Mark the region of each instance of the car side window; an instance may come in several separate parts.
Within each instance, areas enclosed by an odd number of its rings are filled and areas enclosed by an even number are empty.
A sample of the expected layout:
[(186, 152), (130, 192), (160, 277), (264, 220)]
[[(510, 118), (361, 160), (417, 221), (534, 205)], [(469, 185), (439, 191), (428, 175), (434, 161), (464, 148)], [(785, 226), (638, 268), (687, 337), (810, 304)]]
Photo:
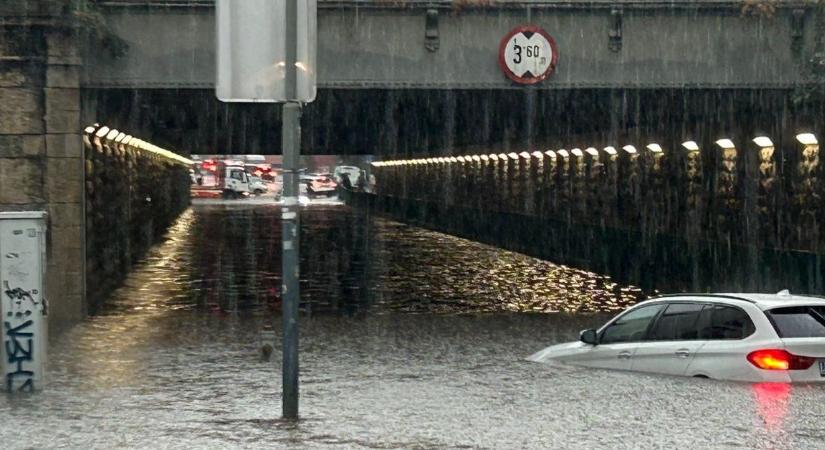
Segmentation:
[(236, 179), (240, 181), (243, 181), (244, 179), (243, 174), (244, 172), (240, 170), (234, 170), (230, 172), (230, 177)]
[(663, 308), (665, 304), (655, 304), (635, 309), (624, 314), (606, 328), (602, 333), (599, 343), (603, 344), (640, 341), (644, 339), (647, 333), (648, 328), (652, 320)]
[(661, 341), (697, 340), (699, 335), (697, 324), (701, 312), (703, 309), (703, 304), (679, 303), (674, 303), (668, 305), (666, 310), (660, 315), (652, 329), (650, 334), (646, 340)]
[(720, 340), (743, 339), (749, 336), (755, 332), (755, 327), (749, 316), (746, 312), (739, 308), (721, 305), (707, 305), (702, 311), (699, 321), (698, 329), (699, 339), (706, 340)]

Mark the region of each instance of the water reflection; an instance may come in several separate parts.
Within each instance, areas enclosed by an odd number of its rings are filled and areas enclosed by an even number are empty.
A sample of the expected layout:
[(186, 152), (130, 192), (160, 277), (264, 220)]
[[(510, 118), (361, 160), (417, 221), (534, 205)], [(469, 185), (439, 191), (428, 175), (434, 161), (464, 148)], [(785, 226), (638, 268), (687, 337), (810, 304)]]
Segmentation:
[[(391, 310), (438, 313), (496, 312), (612, 311), (622, 309), (645, 296), (638, 288), (620, 286), (604, 276), (554, 264), (470, 241), (377, 218), (343, 207), (318, 207), (304, 210), (302, 233), (302, 301), (304, 310), (350, 312)], [(155, 280), (173, 279), (171, 284), (186, 283), (193, 306), (219, 313), (241, 309), (279, 308), (280, 264), (280, 231), (279, 208), (259, 205), (254, 207), (200, 207), (195, 216), (189, 215), (172, 232), (172, 240), (180, 239), (177, 234), (185, 235), (187, 240), (171, 250), (174, 254), (164, 258), (184, 264), (185, 268), (170, 264), (156, 265)], [(181, 273), (188, 274), (188, 280), (181, 279)], [(151, 283), (144, 289), (155, 289)]]
[(752, 389), (757, 405), (757, 411), (764, 424), (766, 431), (772, 434), (782, 432), (785, 418), (788, 412), (790, 396), (792, 387), (788, 384), (778, 383), (769, 383), (753, 383)]

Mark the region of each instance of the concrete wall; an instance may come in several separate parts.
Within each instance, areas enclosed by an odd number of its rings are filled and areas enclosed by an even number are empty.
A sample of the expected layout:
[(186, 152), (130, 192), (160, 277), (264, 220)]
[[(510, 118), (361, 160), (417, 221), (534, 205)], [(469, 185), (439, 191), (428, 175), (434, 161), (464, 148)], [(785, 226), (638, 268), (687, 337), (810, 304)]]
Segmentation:
[(83, 161), (79, 117), (79, 69), (81, 62), (78, 52), (77, 34), (63, 2), (4, 2), (0, 7), (0, 122), (0, 210), (46, 210), (49, 215), (47, 246), (48, 273), (46, 284), (50, 323), (63, 323), (78, 319), (84, 316), (83, 181)]
[(679, 145), (666, 146), (664, 153), (655, 153), (638, 144), (636, 155), (620, 149), (614, 157), (599, 148), (596, 157), (582, 151), (500, 154), (449, 162), (402, 162), (376, 167), (378, 197), (365, 201), (403, 220), (416, 222), (560, 262), (607, 273), (647, 288), (690, 290), (768, 290), (786, 288), (819, 293), (825, 286), (822, 258), (825, 253), (825, 210), (820, 206), (825, 187), (818, 145), (802, 145), (792, 137), (787, 140), (774, 139), (774, 146), (761, 148), (747, 139), (734, 138), (737, 148), (723, 149), (712, 141), (699, 141), (700, 151), (689, 151)]
[(86, 206), (86, 264), (88, 304), (92, 313), (121, 282), (135, 262), (139, 260), (150, 246), (163, 236), (168, 226), (189, 206), (190, 190), (189, 166), (143, 149), (124, 133), (104, 128), (90, 127), (84, 135), (85, 152)]
[[(318, 2), (318, 83), (321, 88), (442, 89), (522, 89), (508, 80), (498, 66), (499, 41), (515, 26), (530, 24), (541, 26), (557, 41), (559, 59), (556, 73), (540, 85), (538, 89), (625, 88), (788, 88), (803, 80), (801, 65), (811, 56), (816, 38), (814, 1), (781, 0), (772, 18), (743, 14), (743, 0), (640, 1), (545, 0), (537, 1), (478, 2), (482, 7), (472, 7), (472, 2), (428, 1), (378, 1), (372, 2), (331, 0)], [(215, 78), (215, 37), (214, 2), (108, 1), (101, 7), (109, 27), (128, 45), (123, 55), (94, 54), (84, 72), (84, 87), (172, 88), (212, 88)], [(428, 10), (436, 12), (435, 28), (426, 29)]]

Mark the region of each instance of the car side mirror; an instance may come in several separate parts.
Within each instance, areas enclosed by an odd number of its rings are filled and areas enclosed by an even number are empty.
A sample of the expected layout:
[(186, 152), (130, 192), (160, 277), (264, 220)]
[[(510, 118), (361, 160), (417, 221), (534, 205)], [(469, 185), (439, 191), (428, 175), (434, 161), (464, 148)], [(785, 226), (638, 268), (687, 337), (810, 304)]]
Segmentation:
[(580, 340), (585, 343), (591, 345), (598, 345), (598, 340), (596, 330), (592, 329), (588, 329), (580, 332)]

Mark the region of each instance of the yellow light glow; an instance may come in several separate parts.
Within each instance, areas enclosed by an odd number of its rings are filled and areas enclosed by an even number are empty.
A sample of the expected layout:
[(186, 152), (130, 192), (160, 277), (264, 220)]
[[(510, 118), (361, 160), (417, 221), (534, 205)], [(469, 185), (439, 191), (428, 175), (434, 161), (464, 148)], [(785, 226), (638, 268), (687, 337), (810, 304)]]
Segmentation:
[(724, 149), (734, 149), (735, 147), (734, 143), (729, 139), (725, 138), (721, 139), (720, 139), (715, 142), (718, 146)]
[(556, 153), (560, 156), (564, 158), (566, 158), (570, 155), (569, 154), (565, 149), (561, 149), (556, 151)]
[(581, 149), (577, 148), (574, 148), (570, 150), (570, 153), (575, 156), (581, 158), (579, 157), (583, 157), (583, 153)]
[(481, 155), (480, 158), (482, 161), (487, 162), (489, 159), (490, 158), (486, 155)]
[(631, 154), (635, 154), (638, 152), (634, 145), (630, 145), (629, 144), (624, 146), (621, 148), (627, 152), (627, 153)]
[(599, 154), (597, 149), (593, 147), (589, 147), (585, 149), (585, 152), (589, 154), (590, 156), (594, 157), (598, 157)]
[(774, 145), (772, 141), (769, 137), (765, 136), (760, 136), (755, 138), (754, 137), (753, 142), (758, 146), (764, 148), (769, 147), (773, 147)]
[(813, 133), (801, 133), (796, 136), (796, 138), (801, 144), (806, 145), (817, 145), (818, 141), (816, 137)]
[(523, 151), (519, 153), (519, 155), (521, 158), (528, 159), (530, 158), (530, 154), (528, 152), (524, 151)]
[(646, 146), (647, 149), (654, 153), (663, 153), (663, 149), (662, 148), (659, 144), (655, 143), (651, 143)]
[(607, 154), (611, 155), (615, 155), (618, 153), (615, 147), (611, 146), (608, 146), (603, 149)]
[(498, 154), (498, 158), (501, 160), (505, 160), (507, 159), (507, 155), (503, 153), (499, 153), (501, 154)]
[(556, 154), (553, 150), (548, 150), (544, 152), (545, 154), (546, 155), (551, 158), (556, 158), (557, 155)]
[(96, 131), (95, 136), (103, 138), (101, 137), (103, 137), (108, 133), (110, 129), (108, 127), (104, 126), (100, 128), (99, 128), (97, 132)]
[(474, 155), (471, 157), (473, 161), (478, 162), (482, 159), (481, 158), (479, 155)]
[(698, 151), (700, 150), (698, 145), (695, 141), (691, 140), (690, 140), (683, 142), (681, 145), (686, 149), (689, 151)]
[(538, 159), (542, 159), (543, 157), (543, 156), (542, 152), (538, 151), (534, 151), (533, 153), (532, 151), (532, 156)]

